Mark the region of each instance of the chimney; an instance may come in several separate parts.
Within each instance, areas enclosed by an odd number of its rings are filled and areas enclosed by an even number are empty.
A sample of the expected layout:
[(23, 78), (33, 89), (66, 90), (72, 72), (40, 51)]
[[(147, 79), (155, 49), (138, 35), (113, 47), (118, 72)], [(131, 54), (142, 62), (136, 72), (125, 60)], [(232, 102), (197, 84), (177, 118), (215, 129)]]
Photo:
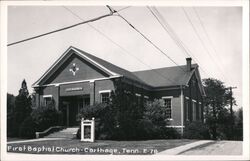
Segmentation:
[(188, 58), (186, 58), (187, 67), (187, 71), (191, 71), (191, 64), (192, 58), (190, 57)]

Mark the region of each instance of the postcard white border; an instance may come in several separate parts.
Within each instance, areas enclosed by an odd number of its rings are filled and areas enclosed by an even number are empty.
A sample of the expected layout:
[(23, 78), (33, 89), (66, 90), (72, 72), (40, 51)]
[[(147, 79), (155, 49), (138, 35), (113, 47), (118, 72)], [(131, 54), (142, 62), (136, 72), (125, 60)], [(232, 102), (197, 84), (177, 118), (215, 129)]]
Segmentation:
[[(59, 160), (119, 160), (249, 160), (249, 136), (250, 138), (249, 131), (249, 73), (249, 0), (199, 0), (201, 1), (193, 0), (182, 0), (176, 1), (172, 0), (158, 1), (129, 0), (123, 1), (119, 0), (113, 1), (1, 1), (1, 43), (1, 87), (1, 122), (1, 159), (4, 160)], [(69, 5), (73, 6), (78, 5), (107, 5), (105, 4), (114, 5), (124, 5), (143, 6), (147, 5), (166, 6), (226, 6), (242, 6), (243, 8), (243, 68), (243, 107), (244, 111), (243, 115), (244, 125), (244, 131), (243, 154), (242, 156), (183, 156), (179, 155), (175, 156), (159, 155), (146, 156), (142, 155), (138, 156), (131, 156), (97, 155), (40, 155), (24, 154), (8, 153), (7, 155), (6, 148), (6, 104), (7, 82), (7, 13), (7, 6), (16, 5), (20, 6), (27, 5), (53, 6), (62, 5)]]

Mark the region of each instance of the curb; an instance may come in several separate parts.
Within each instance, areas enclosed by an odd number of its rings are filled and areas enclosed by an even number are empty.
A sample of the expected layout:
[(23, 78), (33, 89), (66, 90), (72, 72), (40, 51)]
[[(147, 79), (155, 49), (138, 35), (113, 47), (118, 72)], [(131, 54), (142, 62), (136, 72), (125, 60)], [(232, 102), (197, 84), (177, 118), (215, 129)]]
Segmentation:
[(30, 142), (42, 141), (51, 140), (68, 140), (64, 138), (41, 138), (37, 139), (32, 139), (26, 140), (16, 141), (12, 141), (6, 143), (9, 144), (21, 143)]

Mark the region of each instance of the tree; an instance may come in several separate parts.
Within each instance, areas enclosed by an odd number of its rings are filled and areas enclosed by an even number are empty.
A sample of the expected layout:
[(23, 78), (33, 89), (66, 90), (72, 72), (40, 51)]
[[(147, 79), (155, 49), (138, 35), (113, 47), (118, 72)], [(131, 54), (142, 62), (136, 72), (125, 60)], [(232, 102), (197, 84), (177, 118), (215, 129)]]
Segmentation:
[(235, 120), (234, 135), (234, 139), (237, 140), (243, 140), (243, 111), (242, 107), (238, 109), (235, 114)]
[(230, 112), (226, 107), (231, 104), (230, 103), (232, 99), (233, 104), (235, 104), (235, 100), (228, 89), (228, 88), (225, 87), (224, 83), (219, 80), (211, 78), (207, 78), (209, 79), (203, 79), (203, 83), (206, 94), (205, 101), (204, 99), (205, 107), (205, 122), (207, 125), (211, 133), (213, 139), (216, 139), (221, 138), (225, 139), (231, 138), (233, 121), (229, 121), (232, 119), (230, 113)]
[(16, 96), (15, 103), (15, 107), (13, 111), (14, 117), (14, 135), (17, 136), (18, 136), (19, 128), (21, 124), (30, 114), (32, 110), (31, 107), (31, 97), (29, 95), (28, 88), (27, 90), (27, 85), (25, 80), (23, 80), (19, 92), (18, 96)]
[(135, 86), (129, 84), (123, 83), (121, 79), (118, 79), (114, 81), (115, 91), (116, 92), (112, 93), (111, 100), (111, 104), (114, 114), (112, 115), (116, 117), (114, 118), (115, 122), (115, 134), (114, 138), (118, 138), (124, 140), (133, 140), (138, 138), (138, 125), (141, 118), (142, 120), (144, 109), (142, 96), (137, 98), (135, 94)]
[(13, 121), (14, 117), (13, 116), (13, 112), (15, 105), (15, 96), (11, 94), (7, 93), (7, 136), (12, 136), (13, 134)]

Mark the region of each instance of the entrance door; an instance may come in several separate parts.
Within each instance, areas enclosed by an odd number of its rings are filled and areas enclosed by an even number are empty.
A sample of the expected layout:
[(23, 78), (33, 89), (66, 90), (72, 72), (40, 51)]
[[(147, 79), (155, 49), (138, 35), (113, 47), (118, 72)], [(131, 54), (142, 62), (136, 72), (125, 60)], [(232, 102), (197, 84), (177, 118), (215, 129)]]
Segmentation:
[(78, 113), (79, 113), (81, 108), (85, 108), (83, 107), (86, 106), (90, 104), (90, 96), (88, 95), (85, 95), (81, 96), (76, 96), (62, 97), (62, 106), (61, 110), (63, 114), (63, 122), (64, 126), (78, 126), (79, 124), (77, 117)]
[(63, 101), (61, 111), (62, 111), (63, 119), (63, 125), (68, 127), (69, 125), (69, 102)]

